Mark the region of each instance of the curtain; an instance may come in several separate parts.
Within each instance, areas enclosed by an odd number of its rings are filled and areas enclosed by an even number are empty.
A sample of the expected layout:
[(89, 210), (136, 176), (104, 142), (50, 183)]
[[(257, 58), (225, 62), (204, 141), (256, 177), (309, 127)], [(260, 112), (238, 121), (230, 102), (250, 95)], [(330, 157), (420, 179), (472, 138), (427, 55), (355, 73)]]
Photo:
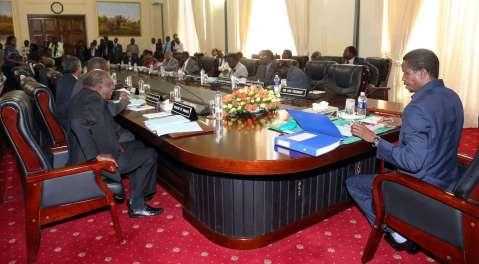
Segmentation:
[(402, 58), (405, 53), (406, 46), (408, 42), (410, 35), (412, 29), (421, 6), (422, 1), (418, 0), (384, 0), (384, 11), (387, 17), (386, 21), (383, 23), (387, 23), (386, 27), (389, 43), (389, 50), (386, 50), (386, 56), (390, 57), (393, 61), (390, 74), (389, 87), (392, 87), (390, 98), (390, 100), (403, 103), (403, 104), (407, 103), (410, 98), (410, 93), (405, 88), (402, 83), (402, 73), (401, 66)]
[(165, 33), (165, 37), (168, 36), (172, 37), (172, 35), (178, 31), (178, 20), (177, 18), (179, 14), (178, 6), (179, 2), (178, 0), (170, 0), (166, 2), (168, 4), (166, 5), (167, 11), (167, 18), (166, 20), (168, 24), (167, 29)]
[[(191, 55), (201, 50), (199, 48), (199, 43), (193, 12), (194, 14), (192, 3), (190, 0), (178, 0), (178, 11), (179, 11), (177, 19), (178, 23), (178, 29), (177, 33), (184, 47), (184, 51), (188, 51)], [(200, 26), (203, 24), (201, 22)]]
[(207, 31), (207, 27), (209, 23), (208, 15), (209, 7), (209, 0), (191, 0), (193, 8), (194, 21), (196, 26), (196, 32), (198, 37), (199, 45), (199, 49), (202, 53), (210, 50), (208, 43), (209, 43)]
[(308, 55), (309, 46), (309, 22), (310, 4), (310, 0), (286, 0), (289, 21), (293, 35), (293, 37), (298, 55)]
[(251, 18), (252, 0), (243, 0), (238, 3), (240, 3), (239, 8), (239, 31), (240, 49), (243, 50), (246, 44), (247, 37), (248, 35), (248, 31), (251, 20)]
[[(438, 27), (437, 44), (436, 50), (440, 61), (440, 78), (443, 78), (446, 86), (456, 91), (460, 97), (463, 104), (465, 116), (465, 127), (478, 127), (479, 103), (479, 51), (476, 44), (479, 43), (479, 18), (476, 11), (479, 10), (479, 1), (469, 1), (443, 0), (434, 5), (439, 8), (439, 14), (435, 23)], [(434, 8), (433, 2), (429, 8)]]

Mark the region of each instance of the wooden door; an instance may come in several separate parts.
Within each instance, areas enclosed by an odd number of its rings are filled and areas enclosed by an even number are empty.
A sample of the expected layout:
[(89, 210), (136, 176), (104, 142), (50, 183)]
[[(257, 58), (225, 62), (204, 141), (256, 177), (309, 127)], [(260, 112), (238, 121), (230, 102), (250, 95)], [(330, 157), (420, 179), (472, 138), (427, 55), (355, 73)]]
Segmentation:
[(56, 37), (63, 40), (64, 46), (65, 54), (73, 54), (75, 45), (80, 39), (86, 46), (86, 37), (85, 16), (65, 15), (54, 16), (50, 15), (28, 15), (28, 20), (31, 42), (39, 45), (43, 45), (54, 37)]

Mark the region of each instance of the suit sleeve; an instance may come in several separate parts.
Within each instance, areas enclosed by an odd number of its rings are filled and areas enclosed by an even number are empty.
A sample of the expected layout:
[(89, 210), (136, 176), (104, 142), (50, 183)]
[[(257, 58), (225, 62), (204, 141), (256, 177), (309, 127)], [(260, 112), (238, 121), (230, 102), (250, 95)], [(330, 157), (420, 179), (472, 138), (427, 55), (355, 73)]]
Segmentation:
[(117, 115), (124, 110), (127, 106), (127, 102), (125, 101), (120, 100), (119, 102), (108, 101), (106, 102), (107, 104), (108, 109), (112, 116), (116, 116)]
[(428, 133), (430, 129), (430, 124), (423, 111), (416, 106), (410, 106), (407, 110), (403, 119), (401, 133), (402, 140), (398, 146), (384, 140), (380, 140), (378, 145), (377, 152), (378, 158), (382, 159), (394, 165), (403, 170), (413, 173), (415, 173), (422, 168), (427, 154), (427, 143)]

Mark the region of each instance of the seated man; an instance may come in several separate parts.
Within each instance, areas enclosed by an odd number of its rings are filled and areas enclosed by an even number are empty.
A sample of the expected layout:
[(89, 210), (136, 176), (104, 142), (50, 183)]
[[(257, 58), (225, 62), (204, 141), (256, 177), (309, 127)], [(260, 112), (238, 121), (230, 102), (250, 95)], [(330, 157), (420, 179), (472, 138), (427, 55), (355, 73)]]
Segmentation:
[(183, 59), (185, 60), (182, 67), (183, 72), (187, 74), (188, 75), (199, 75), (201, 69), (199, 65), (196, 57), (190, 57), (188, 52), (183, 52)]
[(156, 67), (157, 62), (158, 63), (157, 59), (153, 56), (153, 52), (149, 50), (144, 50), (140, 60), (141, 60), (141, 65), (148, 68), (151, 66)]
[(258, 67), (256, 74), (255, 79), (256, 80), (262, 81), (265, 85), (271, 85), (274, 77), (274, 65), (273, 67), (274, 56), (271, 50), (262, 50), (259, 54), (259, 55), (261, 62)]
[(57, 82), (56, 89), (55, 103), (56, 105), (56, 115), (63, 127), (65, 127), (67, 118), (67, 109), (69, 104), (73, 89), (78, 79), (81, 74), (82, 69), (80, 60), (76, 57), (68, 55), (65, 55), (62, 61), (63, 75)]
[[(431, 50), (419, 49), (409, 52), (404, 56), (402, 66), (404, 83), (410, 92), (414, 93), (410, 102), (405, 108), (401, 119), (392, 120), (395, 125), (401, 126), (399, 143), (395, 145), (382, 139), (363, 125), (358, 124), (352, 125), (352, 133), (377, 147), (377, 157), (394, 165), (412, 176), (443, 189), (449, 188), (460, 178), (456, 161), (457, 150), (464, 119), (462, 104), (457, 94), (452, 90), (444, 86), (443, 81), (438, 79), (439, 67), (439, 60)], [(372, 185), (375, 175), (360, 175), (347, 178), (346, 184), (351, 196), (366, 215), (369, 222), (373, 225), (375, 217), (372, 205)], [(395, 232), (387, 230), (386, 240), (397, 250), (407, 250), (412, 253), (417, 252), (417, 247)]]
[(287, 81), (287, 87), (301, 88), (305, 88), (309, 90), (311, 87), (311, 83), (309, 77), (300, 69), (298, 67), (291, 64), (285, 61), (280, 61), (277, 66), (279, 77), (282, 79), (286, 79)]
[(345, 48), (343, 52), (343, 62), (344, 64), (348, 64), (363, 65), (365, 62), (366, 61), (362, 58), (358, 57), (358, 53), (357, 49), (353, 46), (349, 46)]
[(236, 77), (239, 81), (245, 83), (248, 76), (248, 72), (246, 67), (240, 62), (237, 54), (235, 53), (231, 53), (226, 56), (226, 60), (228, 65), (228, 68), (220, 74), (220, 77), (227, 78), (231, 78), (231, 75), (232, 76)]
[(322, 56), (320, 52), (318, 51), (314, 51), (311, 55), (311, 61), (320, 60), (321, 55)]
[(161, 213), (163, 209), (152, 207), (145, 203), (145, 197), (152, 197), (156, 191), (157, 155), (154, 149), (145, 147), (141, 142), (135, 140), (120, 144), (115, 128), (116, 123), (107, 107), (106, 100), (110, 100), (114, 85), (109, 73), (101, 70), (96, 70), (87, 73), (83, 80), (84, 87), (72, 99), (68, 111), (69, 128), (68, 133), (70, 148), (70, 155), (69, 164), (73, 165), (96, 159), (101, 160), (109, 160), (115, 162), (120, 170), (115, 174), (105, 174), (105, 176), (117, 182), (121, 180), (120, 174), (129, 174), (131, 195), (128, 205), (128, 212), (130, 217), (155, 216)]
[(161, 65), (163, 66), (165, 71), (178, 71), (179, 65), (179, 63), (177, 59), (173, 57), (173, 53), (171, 51), (167, 51), (164, 55), (164, 59)]

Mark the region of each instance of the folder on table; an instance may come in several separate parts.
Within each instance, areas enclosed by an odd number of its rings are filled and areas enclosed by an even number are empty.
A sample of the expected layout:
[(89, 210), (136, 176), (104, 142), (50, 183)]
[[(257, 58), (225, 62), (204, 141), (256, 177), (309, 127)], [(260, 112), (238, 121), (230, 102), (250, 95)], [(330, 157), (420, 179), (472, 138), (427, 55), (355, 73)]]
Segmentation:
[(333, 150), (339, 146), (342, 137), (337, 127), (324, 115), (295, 110), (288, 110), (289, 113), (296, 121), (303, 130), (303, 131), (291, 134), (277, 136), (275, 139), (275, 145), (301, 152), (314, 156), (319, 156)]

